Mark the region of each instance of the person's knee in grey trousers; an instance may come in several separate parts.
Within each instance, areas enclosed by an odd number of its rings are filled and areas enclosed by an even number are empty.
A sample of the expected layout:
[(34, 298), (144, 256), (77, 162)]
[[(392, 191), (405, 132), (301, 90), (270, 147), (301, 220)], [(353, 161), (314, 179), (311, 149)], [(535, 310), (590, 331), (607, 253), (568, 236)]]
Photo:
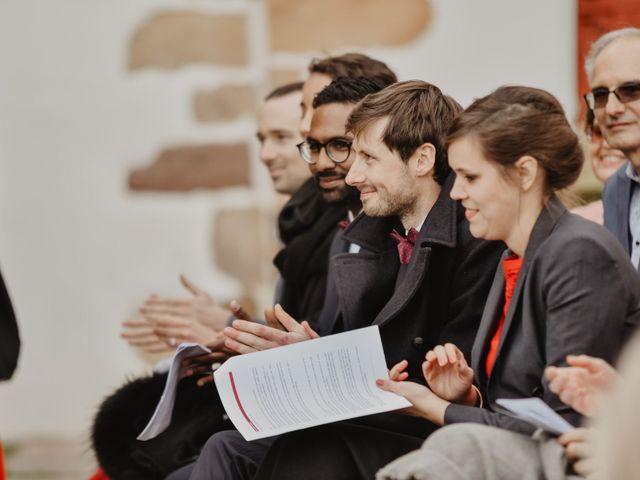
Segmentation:
[[(169, 478), (166, 480), (183, 480), (187, 478), (191, 480), (249, 480), (253, 478), (268, 450), (277, 437), (272, 437), (264, 439), (249, 441), (244, 440), (240, 433), (234, 430), (218, 432), (209, 439), (203, 448), (199, 457), (195, 464), (192, 464), (192, 468), (188, 477), (178, 476)], [(177, 475), (191, 465), (172, 473)]]
[(188, 464), (173, 472), (164, 479), (166, 480), (188, 480), (193, 469), (195, 465), (195, 462)]
[(376, 476), (376, 480), (434, 480), (438, 479), (459, 480), (512, 480), (536, 480), (542, 478), (549, 480), (564, 480), (575, 477), (566, 476), (566, 459), (563, 454), (563, 449), (555, 439), (541, 432), (532, 437), (503, 429), (479, 424), (464, 423), (446, 426), (437, 431), (428, 438), (420, 449), (403, 456), (379, 470)]

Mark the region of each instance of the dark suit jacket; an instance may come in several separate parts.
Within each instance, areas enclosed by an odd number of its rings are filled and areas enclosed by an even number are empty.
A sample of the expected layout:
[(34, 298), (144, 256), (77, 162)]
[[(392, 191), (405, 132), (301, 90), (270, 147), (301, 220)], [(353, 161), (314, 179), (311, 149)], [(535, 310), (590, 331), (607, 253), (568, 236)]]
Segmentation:
[(334, 263), (330, 260), (339, 254), (348, 253), (350, 243), (344, 240), (344, 229), (339, 229), (333, 238), (329, 252), (329, 263), (325, 295), (322, 309), (317, 322), (317, 333), (322, 336), (331, 334), (335, 324), (338, 314), (338, 295), (335, 277)]
[(340, 204), (327, 204), (313, 179), (309, 179), (292, 196), (280, 213), (278, 223), (280, 236), (285, 245), (274, 259), (274, 263), (279, 270), (282, 280), (279, 302), (285, 310), (295, 318), (308, 321), (313, 328), (317, 328), (317, 320), (323, 308), (330, 248), (333, 237), (338, 229), (338, 222), (347, 217), (347, 207)]
[(445, 423), (476, 422), (531, 433), (534, 428), (530, 425), (503, 414), (504, 410), (494, 402), (499, 398), (520, 398), (538, 396), (572, 424), (578, 425), (581, 416), (562, 403), (548, 388), (543, 372), (547, 365), (565, 365), (566, 354), (587, 354), (613, 362), (625, 341), (640, 322), (640, 278), (622, 248), (612, 235), (600, 226), (568, 212), (554, 196), (546, 205), (533, 228), (506, 318), (491, 378), (487, 380), (484, 365), (489, 344), (501, 315), (504, 301), (504, 278), (500, 266), (496, 274), (473, 348), (471, 364), (488, 407), (483, 409), (451, 404), (445, 414)]
[[(495, 268), (504, 247), (503, 243), (478, 240), (472, 237), (461, 206), (448, 196), (454, 179), (452, 175), (446, 182), (440, 195), (423, 224), (402, 282), (396, 286), (396, 280), (400, 266), (397, 245), (390, 235), (393, 228), (402, 228), (397, 218), (372, 218), (359, 215), (344, 232), (343, 240), (357, 244), (362, 248), (358, 254), (343, 253), (333, 257), (330, 271), (329, 284), (335, 281), (338, 300), (338, 313), (332, 330), (336, 332), (378, 324), (388, 367), (404, 359), (409, 360), (409, 377), (424, 383), (421, 368), (426, 352), (438, 344), (449, 342), (459, 345), (468, 354), (480, 320)], [(423, 436), (434, 428), (405, 415), (382, 414), (374, 422), (371, 416), (357, 422)]]
[(495, 268), (505, 244), (480, 240), (472, 237), (461, 206), (449, 198), (449, 194), (453, 181), (453, 175), (445, 183), (440, 195), (423, 224), (402, 282), (396, 286), (396, 280), (400, 266), (397, 245), (390, 235), (393, 228), (402, 228), (397, 218), (371, 218), (364, 215), (358, 216), (344, 232), (344, 240), (361, 246), (358, 254), (341, 254), (332, 258), (339, 303), (339, 320), (333, 328), (342, 331), (372, 325), (379, 325), (388, 366), (407, 358), (412, 378), (422, 378), (421, 367), (426, 352), (436, 345), (445, 342), (457, 343), (464, 352), (469, 352), (480, 320)]
[(8, 293), (1, 275), (0, 276), (0, 380), (10, 379), (17, 365), (20, 347), (20, 341), (17, 323), (14, 312)]
[(626, 174), (627, 162), (615, 174), (610, 177), (605, 186), (603, 193), (604, 217), (604, 226), (619, 240), (628, 256), (630, 255), (629, 209), (631, 198), (632, 189), (631, 180)]

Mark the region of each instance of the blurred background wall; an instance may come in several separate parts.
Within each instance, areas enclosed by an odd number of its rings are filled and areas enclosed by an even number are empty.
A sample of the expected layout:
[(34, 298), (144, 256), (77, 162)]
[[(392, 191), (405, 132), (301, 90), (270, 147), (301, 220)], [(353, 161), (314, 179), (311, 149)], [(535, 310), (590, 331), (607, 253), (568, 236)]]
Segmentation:
[(560, 99), (572, 119), (579, 109), (576, 87), (577, 3), (571, 0), (322, 0), (109, 0), (0, 0), (0, 265), (13, 298), (22, 330), (23, 350), (15, 380), (0, 386), (0, 433), (6, 442), (44, 436), (86, 440), (92, 415), (102, 398), (129, 377), (149, 370), (149, 363), (119, 339), (120, 322), (133, 315), (147, 294), (183, 295), (176, 275), (183, 272), (222, 301), (237, 297), (261, 309), (271, 298), (275, 272), (270, 262), (277, 245), (273, 220), (279, 203), (257, 158), (254, 116), (263, 95), (274, 85), (302, 77), (310, 59), (325, 52), (362, 51), (388, 63), (402, 80), (420, 78), (436, 84), (464, 104), (506, 82), (546, 88)]

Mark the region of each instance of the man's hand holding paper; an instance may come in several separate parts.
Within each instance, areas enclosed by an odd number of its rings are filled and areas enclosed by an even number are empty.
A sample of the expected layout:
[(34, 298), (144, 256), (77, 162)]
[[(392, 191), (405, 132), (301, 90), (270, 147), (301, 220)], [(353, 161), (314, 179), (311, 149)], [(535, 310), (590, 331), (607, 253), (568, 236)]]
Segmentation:
[(215, 371), (214, 377), (219, 394), (228, 416), (245, 439), (249, 440), (277, 435), (287, 432), (362, 416), (410, 407), (410, 403), (401, 397), (376, 389), (376, 379), (387, 375), (386, 364), (378, 327), (368, 327), (321, 338), (304, 345), (295, 344), (248, 355), (241, 355), (230, 359)]

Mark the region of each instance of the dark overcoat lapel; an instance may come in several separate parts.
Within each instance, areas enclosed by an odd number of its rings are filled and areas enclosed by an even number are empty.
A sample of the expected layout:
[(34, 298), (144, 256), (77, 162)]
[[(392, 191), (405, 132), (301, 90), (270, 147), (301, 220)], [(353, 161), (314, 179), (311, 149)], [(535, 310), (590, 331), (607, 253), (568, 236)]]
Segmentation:
[(389, 301), (375, 319), (374, 324), (383, 325), (393, 320), (404, 309), (420, 287), (429, 268), (431, 254), (434, 245), (442, 245), (448, 247), (456, 247), (456, 212), (455, 203), (448, 198), (450, 189), (448, 184), (429, 213), (422, 227), (414, 248), (411, 260), (407, 268), (406, 274), (401, 284), (396, 289)]
[(337, 288), (340, 293), (340, 301), (339, 305), (345, 329), (351, 329), (373, 324), (381, 326), (386, 325), (399, 315), (412, 299), (420, 287), (429, 268), (432, 250), (435, 245), (455, 248), (457, 219), (456, 214), (456, 204), (448, 197), (454, 179), (451, 175), (445, 183), (437, 200), (428, 215), (421, 229), (402, 283), (396, 286), (396, 280), (400, 266), (396, 242), (389, 235), (394, 228), (403, 231), (398, 218), (371, 218), (364, 215), (358, 216), (344, 232), (344, 240), (361, 246), (361, 251), (357, 254), (343, 254), (334, 258)]
[(344, 240), (344, 230), (340, 229), (334, 237), (330, 248), (329, 257), (329, 264), (327, 278), (327, 283), (322, 312), (319, 317), (316, 332), (322, 336), (330, 334), (333, 330), (339, 312), (338, 305), (338, 295), (336, 281), (335, 267), (332, 259), (338, 255), (343, 253), (347, 253), (349, 249), (349, 243)]
[(342, 329), (347, 330), (371, 324), (384, 305), (388, 301), (393, 290), (400, 263), (398, 257), (396, 245), (389, 233), (398, 223), (396, 218), (371, 218), (360, 214), (344, 232), (344, 240), (358, 245), (362, 248), (358, 254), (343, 253), (332, 259), (335, 274), (336, 286), (339, 293), (339, 308), (343, 324)]

